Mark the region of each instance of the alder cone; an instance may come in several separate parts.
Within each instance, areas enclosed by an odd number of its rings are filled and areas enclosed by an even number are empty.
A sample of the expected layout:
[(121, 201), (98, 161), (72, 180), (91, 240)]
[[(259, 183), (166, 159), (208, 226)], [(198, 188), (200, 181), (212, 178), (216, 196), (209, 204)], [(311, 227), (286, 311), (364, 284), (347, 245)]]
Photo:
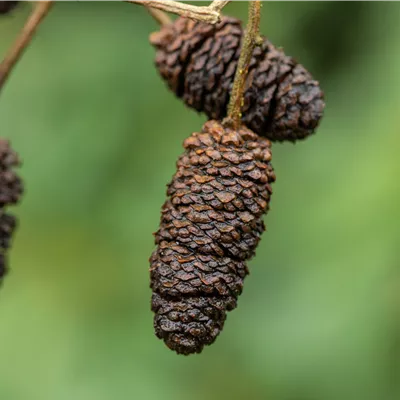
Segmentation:
[(6, 258), (6, 250), (10, 247), (10, 243), (12, 238), (12, 235), (16, 226), (16, 219), (14, 216), (3, 213), (0, 217), (0, 279), (5, 275), (7, 271)]
[(0, 15), (9, 13), (18, 3), (18, 1), (0, 1)]
[(23, 191), (23, 186), (21, 180), (14, 170), (14, 168), (19, 166), (20, 162), (17, 154), (12, 150), (8, 141), (4, 139), (0, 139), (0, 207), (11, 204), (15, 204), (19, 201)]
[[(225, 117), (243, 38), (243, 31), (240, 20), (224, 16), (221, 21), (215, 25), (194, 21), (180, 17), (172, 23), (163, 27), (160, 31), (152, 34), (150, 40), (157, 50), (155, 62), (157, 69), (172, 91), (189, 106), (200, 112), (205, 112), (210, 119), (220, 120)], [(305, 138), (314, 132), (322, 116), (325, 105), (323, 93), (318, 84), (303, 66), (264, 39), (262, 44), (254, 50), (247, 78), (242, 122), (256, 133), (273, 141), (294, 141)]]
[(21, 164), (17, 154), (11, 149), (9, 142), (5, 139), (0, 139), (0, 278), (3, 278), (7, 271), (7, 251), (11, 244), (12, 236), (17, 224), (17, 221), (15, 217), (9, 214), (5, 213), (4, 208), (8, 205), (16, 204), (20, 199), (23, 192), (23, 186), (21, 180), (13, 169)]
[(181, 354), (200, 353), (205, 345), (212, 344), (223, 328), (227, 312), (235, 308), (238, 297), (242, 291), (244, 278), (248, 273), (246, 262), (253, 256), (261, 235), (265, 228), (261, 218), (267, 212), (272, 191), (271, 183), (276, 179), (270, 162), (271, 158), (270, 142), (244, 127), (236, 131), (222, 126), (219, 122), (211, 120), (206, 123), (200, 133), (194, 133), (184, 141), (184, 152), (177, 161), (177, 171), (167, 189), (168, 198), (162, 209), (160, 228), (155, 234), (156, 248), (150, 259), (150, 269), (151, 287), (153, 291), (152, 309), (155, 313), (154, 324), (156, 335), (165, 341), (168, 347)]

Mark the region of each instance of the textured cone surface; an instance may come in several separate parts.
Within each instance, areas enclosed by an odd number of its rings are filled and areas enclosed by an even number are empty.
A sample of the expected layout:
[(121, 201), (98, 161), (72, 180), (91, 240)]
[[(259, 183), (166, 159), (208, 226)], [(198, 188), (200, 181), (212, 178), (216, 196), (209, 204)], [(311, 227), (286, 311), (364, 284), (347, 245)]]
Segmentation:
[(6, 250), (10, 247), (10, 243), (12, 236), (14, 230), (16, 226), (16, 217), (6, 214), (2, 214), (0, 217), (0, 279), (5, 275), (7, 271), (6, 260)]
[[(155, 62), (159, 72), (170, 88), (189, 106), (200, 112), (205, 112), (209, 118), (221, 120), (226, 115), (229, 98), (240, 53), (243, 36), (240, 20), (224, 16), (219, 24), (213, 25), (197, 22), (180, 17), (175, 22), (164, 27), (158, 32), (152, 34), (150, 40), (157, 50)], [(255, 132), (274, 141), (293, 141), (304, 138), (313, 133), (323, 115), (324, 103), (323, 95), (318, 82), (314, 80), (304, 67), (273, 46), (268, 40), (264, 39), (262, 45), (255, 48), (249, 71), (242, 122)]]
[(209, 121), (204, 125), (202, 132), (193, 134), (183, 142), (185, 150), (177, 162), (177, 171), (168, 187), (168, 198), (163, 207), (160, 227), (155, 236), (157, 247), (150, 259), (150, 269), (151, 287), (153, 291), (152, 309), (155, 313), (154, 324), (156, 335), (164, 340), (168, 347), (182, 354), (200, 353), (205, 345), (211, 344), (222, 330), (227, 312), (235, 308), (237, 299), (242, 291), (244, 278), (249, 273), (245, 262), (253, 256), (261, 235), (265, 228), (261, 218), (267, 211), (272, 190), (270, 184), (276, 179), (271, 164), (270, 142), (244, 127), (236, 131), (224, 127), (216, 121)]
[(0, 14), (6, 14), (10, 12), (18, 3), (18, 1), (0, 1)]
[(20, 163), (17, 154), (11, 149), (8, 141), (0, 138), (0, 207), (4, 207), (5, 205), (17, 203), (22, 195), (23, 189), (22, 183), (20, 179), (14, 171), (14, 167), (20, 166)]
[(7, 251), (10, 247), (12, 236), (17, 224), (16, 218), (13, 216), (5, 213), (4, 208), (8, 205), (16, 204), (20, 199), (23, 192), (23, 187), (21, 181), (13, 169), (21, 164), (16, 153), (12, 150), (8, 141), (4, 139), (0, 139), (0, 279), (6, 274), (8, 268), (6, 264), (7, 258)]

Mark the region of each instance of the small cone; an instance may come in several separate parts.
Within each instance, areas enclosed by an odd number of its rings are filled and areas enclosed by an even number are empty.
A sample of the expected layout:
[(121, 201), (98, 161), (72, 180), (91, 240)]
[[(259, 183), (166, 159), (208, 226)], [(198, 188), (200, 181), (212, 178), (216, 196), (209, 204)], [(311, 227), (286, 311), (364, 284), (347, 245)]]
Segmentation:
[(16, 226), (16, 219), (13, 215), (3, 214), (0, 217), (0, 279), (3, 278), (7, 271), (7, 265), (6, 252), (10, 245), (11, 240), (13, 232)]
[[(200, 112), (204, 112), (211, 119), (221, 120), (225, 117), (242, 44), (243, 32), (240, 21), (234, 18), (225, 17), (215, 25), (205, 24), (180, 17), (171, 24), (162, 27), (160, 31), (152, 34), (149, 40), (157, 50), (155, 62), (157, 69), (172, 91), (190, 107)], [(324, 97), (319, 85), (304, 67), (275, 47), (265, 38), (263, 43), (254, 50), (249, 70), (242, 122), (256, 133), (273, 141), (294, 141), (305, 138), (314, 132), (322, 117), (325, 104)]]
[(22, 181), (14, 171), (14, 168), (19, 166), (20, 162), (18, 156), (11, 148), (8, 140), (0, 139), (0, 208), (11, 204), (15, 204), (19, 201), (23, 191)]
[(275, 177), (270, 161), (271, 157), (270, 142), (243, 127), (237, 131), (224, 127), (216, 121), (209, 121), (204, 125), (202, 132), (193, 134), (183, 142), (185, 150), (177, 162), (177, 171), (168, 187), (168, 199), (163, 207), (160, 227), (155, 235), (157, 247), (150, 259), (151, 287), (153, 291), (152, 309), (155, 313), (154, 325), (157, 336), (165, 341), (168, 347), (181, 354), (200, 353), (205, 345), (211, 344), (222, 330), (227, 312), (235, 308), (237, 299), (242, 291), (244, 278), (248, 273), (246, 263), (254, 254), (264, 228), (262, 217), (267, 211)]
[(0, 1), (0, 15), (8, 14), (11, 10), (15, 8), (18, 3), (18, 1)]
[(4, 210), (6, 206), (16, 204), (20, 199), (23, 192), (23, 186), (21, 180), (15, 172), (14, 168), (19, 166), (20, 162), (18, 156), (11, 148), (8, 140), (4, 139), (0, 139), (0, 279), (3, 278), (7, 271), (7, 252), (11, 244), (12, 236), (17, 224), (17, 220), (14, 216), (7, 214)]

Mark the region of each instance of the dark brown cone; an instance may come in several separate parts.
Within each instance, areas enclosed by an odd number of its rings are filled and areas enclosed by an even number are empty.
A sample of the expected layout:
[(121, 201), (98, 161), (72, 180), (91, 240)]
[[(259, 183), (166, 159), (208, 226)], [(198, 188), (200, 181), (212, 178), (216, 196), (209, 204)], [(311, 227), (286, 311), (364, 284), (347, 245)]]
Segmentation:
[(156, 313), (154, 321), (156, 335), (164, 340), (168, 347), (182, 354), (200, 353), (204, 346), (212, 343), (223, 327), (227, 312), (235, 308), (237, 298), (242, 292), (244, 278), (249, 273), (245, 262), (253, 256), (261, 235), (265, 228), (261, 218), (267, 210), (272, 190), (270, 184), (276, 179), (271, 164), (270, 142), (244, 127), (237, 131), (224, 127), (216, 121), (209, 121), (204, 126), (201, 133), (195, 133), (183, 142), (185, 151), (177, 163), (177, 171), (168, 187), (168, 199), (163, 207), (160, 227), (155, 235), (157, 247), (150, 259), (151, 287), (153, 291), (152, 310)]
[(205, 345), (212, 344), (223, 328), (224, 322), (226, 318), (226, 311), (236, 308), (236, 300), (233, 296), (221, 297), (210, 297), (204, 296), (188, 297), (165, 298), (156, 293), (153, 293), (152, 300), (152, 309), (155, 313), (154, 324), (156, 334), (159, 338), (164, 340), (168, 347), (180, 354), (188, 355), (195, 353), (200, 353)]
[(16, 219), (14, 216), (3, 213), (0, 217), (0, 279), (5, 275), (7, 271), (6, 258), (6, 250), (10, 247), (10, 243), (12, 236), (14, 230), (16, 226)]
[(17, 224), (16, 218), (13, 216), (5, 213), (0, 216), (0, 251), (6, 250), (10, 247), (10, 243), (12, 235)]
[(15, 7), (18, 3), (18, 1), (0, 1), (0, 14), (6, 14), (10, 12), (11, 10), (15, 8)]
[[(189, 106), (200, 112), (205, 112), (209, 118), (220, 120), (226, 116), (227, 107), (239, 56), (243, 34), (241, 22), (235, 18), (225, 17), (216, 25), (212, 25), (193, 21), (180, 17), (173, 23), (164, 27), (159, 32), (151, 34), (150, 41), (157, 49), (155, 62), (160, 74), (166, 81), (169, 87)], [(273, 46), (268, 40), (264, 39), (263, 44), (255, 49), (249, 70), (242, 122), (255, 132), (274, 141), (294, 141), (304, 138), (313, 133), (323, 115), (324, 97), (318, 82), (314, 80), (304, 67)]]
[(20, 179), (14, 171), (14, 167), (20, 166), (20, 163), (17, 155), (10, 147), (9, 142), (5, 139), (0, 139), (0, 279), (7, 273), (7, 250), (10, 246), (13, 232), (15, 229), (17, 222), (15, 217), (4, 212), (4, 208), (8, 205), (17, 203), (19, 201), (23, 191), (22, 183)]
[(10, 204), (15, 204), (19, 201), (23, 191), (22, 181), (14, 171), (14, 167), (20, 166), (20, 162), (16, 153), (11, 149), (8, 141), (4, 139), (0, 139), (0, 207)]

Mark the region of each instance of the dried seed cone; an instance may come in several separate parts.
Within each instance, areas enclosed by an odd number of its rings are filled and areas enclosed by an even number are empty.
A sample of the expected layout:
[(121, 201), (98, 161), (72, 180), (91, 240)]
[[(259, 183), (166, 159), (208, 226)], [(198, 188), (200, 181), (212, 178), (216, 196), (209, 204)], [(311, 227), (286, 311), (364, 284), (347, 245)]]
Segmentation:
[(18, 3), (18, 1), (0, 1), (0, 15), (9, 13)]
[(160, 227), (155, 235), (157, 247), (150, 259), (151, 287), (153, 291), (152, 309), (155, 313), (154, 323), (156, 335), (165, 341), (168, 347), (181, 354), (200, 353), (205, 345), (211, 344), (222, 330), (227, 312), (235, 308), (237, 299), (242, 291), (244, 278), (249, 273), (245, 262), (253, 256), (261, 235), (265, 228), (261, 218), (268, 209), (270, 197), (272, 193), (271, 183), (276, 179), (270, 162), (271, 158), (270, 142), (244, 127), (237, 131), (224, 127), (218, 122), (211, 120), (204, 125), (202, 132), (193, 134), (183, 142), (185, 150), (177, 162), (177, 171), (168, 187), (168, 198), (163, 207)]
[[(205, 112), (209, 118), (221, 120), (225, 116), (242, 43), (243, 33), (240, 21), (234, 18), (225, 17), (216, 25), (205, 24), (180, 17), (173, 23), (161, 28), (161, 32), (152, 33), (150, 40), (157, 50), (155, 63), (160, 74), (166, 81), (171, 90), (189, 106), (200, 112)], [(313, 133), (323, 115), (324, 97), (319, 85), (304, 67), (273, 46), (268, 40), (264, 39), (263, 44), (255, 49), (249, 70), (242, 122), (255, 132), (273, 141), (295, 141), (306, 137)]]
[(12, 235), (16, 226), (16, 219), (14, 216), (3, 213), (0, 217), (0, 278), (3, 278), (7, 271), (6, 256), (6, 251), (10, 246)]
[(4, 208), (8, 205), (16, 204), (20, 199), (23, 192), (23, 188), (21, 180), (15, 173), (14, 168), (20, 165), (19, 159), (16, 153), (12, 150), (8, 141), (4, 139), (0, 139), (0, 278), (3, 278), (7, 271), (7, 251), (10, 246), (13, 233), (17, 224), (16, 218), (13, 216), (5, 213)]
[(0, 208), (10, 204), (15, 204), (19, 201), (23, 191), (23, 188), (21, 180), (15, 172), (14, 168), (20, 165), (20, 162), (17, 154), (12, 150), (8, 141), (4, 139), (0, 139)]

